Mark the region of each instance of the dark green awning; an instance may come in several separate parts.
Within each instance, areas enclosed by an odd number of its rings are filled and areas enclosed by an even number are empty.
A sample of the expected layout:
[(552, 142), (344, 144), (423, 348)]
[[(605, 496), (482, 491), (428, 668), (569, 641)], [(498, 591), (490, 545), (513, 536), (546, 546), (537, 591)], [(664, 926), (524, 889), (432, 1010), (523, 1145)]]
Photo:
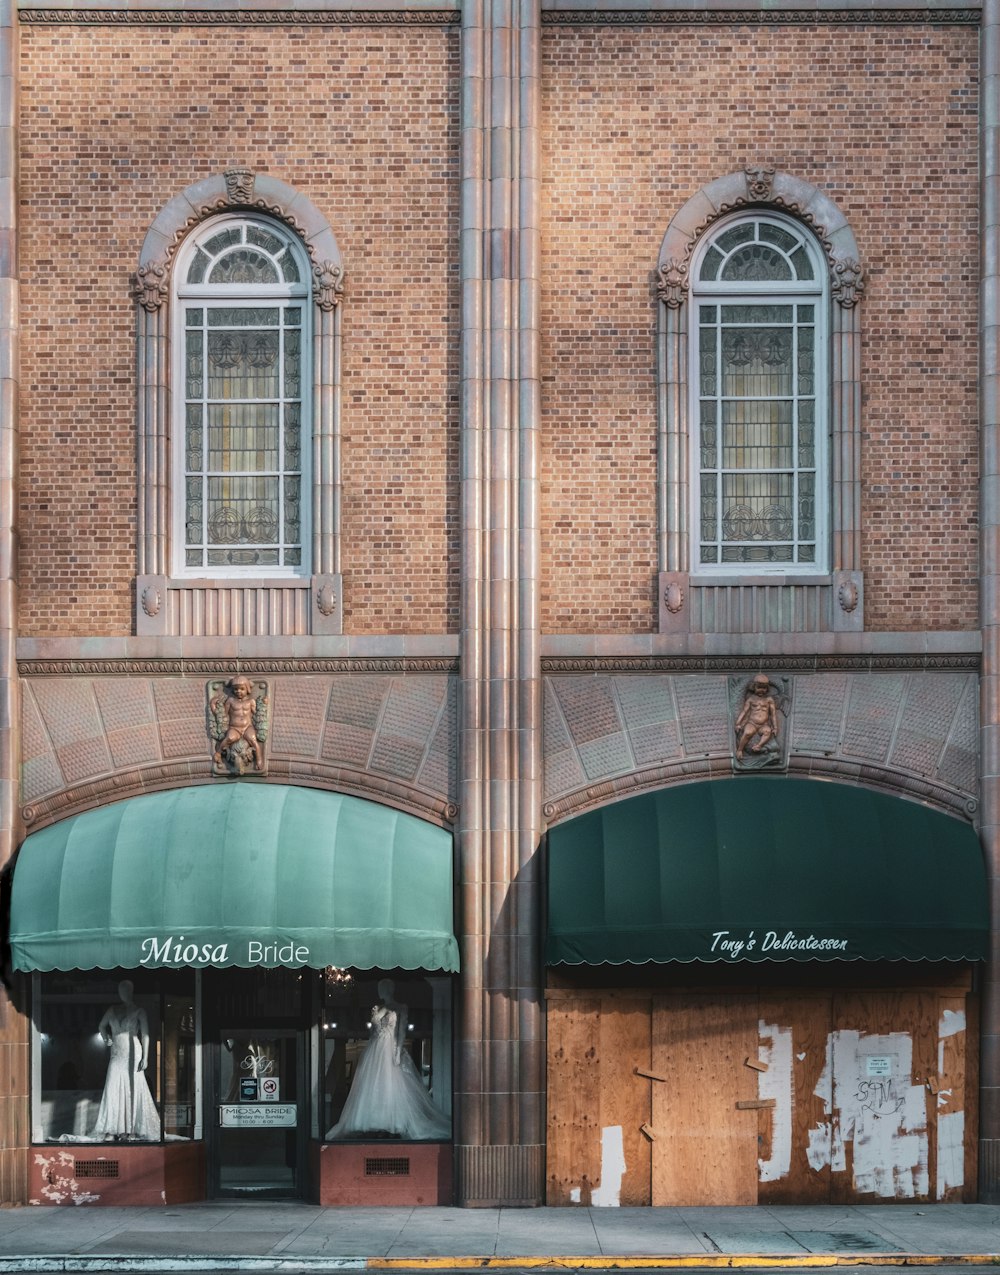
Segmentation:
[(692, 961), (826, 960), (978, 960), (986, 957), (989, 926), (985, 868), (978, 838), (971, 825), (920, 804), (847, 784), (771, 776), (747, 776), (677, 786), (629, 799), (583, 814), (551, 829), (548, 840), (548, 963), (602, 964)]
[(324, 966), (458, 970), (458, 950), (453, 931), (452, 838), (447, 831), (392, 808), (353, 797), (307, 788), (231, 782), (166, 791), (121, 801), (64, 820), (29, 836), (18, 851), (11, 891), (10, 943), (13, 969), (30, 970), (196, 966)]

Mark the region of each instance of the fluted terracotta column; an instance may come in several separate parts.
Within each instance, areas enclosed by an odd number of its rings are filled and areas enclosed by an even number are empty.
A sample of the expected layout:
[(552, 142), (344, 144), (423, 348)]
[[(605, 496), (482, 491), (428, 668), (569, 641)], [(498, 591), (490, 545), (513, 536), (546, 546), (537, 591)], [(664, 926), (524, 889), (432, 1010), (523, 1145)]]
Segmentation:
[(991, 948), (982, 986), (979, 1199), (985, 1203), (1000, 1203), (1000, 936), (998, 930), (1000, 893), (1000, 586), (1000, 466), (998, 462), (1000, 419), (1000, 207), (1000, 0), (984, 0), (981, 36), (981, 233), (982, 237), (980, 430), (981, 434), (981, 618), (983, 645), (981, 692), (981, 829), (991, 896)]
[[(18, 36), (15, 0), (0, 0), (0, 866), (8, 861), (18, 842), (19, 721), (15, 645), (17, 618), (17, 556), (18, 372), (19, 287), (17, 273)], [(28, 1017), (10, 1004), (6, 992), (0, 989), (0, 1073), (5, 1077), (0, 1102), (0, 1202), (25, 1203), (27, 1196), (26, 1167), (29, 1120)]]
[(537, 929), (540, 907), (537, 850), (540, 831), (540, 675), (538, 619), (538, 363), (539, 247), (537, 131), (540, 12), (538, 0), (466, 0), (463, 11), (461, 280), (462, 286), (462, 672), (459, 841), (463, 960), (456, 1140), (458, 1199), (466, 1205), (540, 1204), (543, 1192), (544, 1047)]

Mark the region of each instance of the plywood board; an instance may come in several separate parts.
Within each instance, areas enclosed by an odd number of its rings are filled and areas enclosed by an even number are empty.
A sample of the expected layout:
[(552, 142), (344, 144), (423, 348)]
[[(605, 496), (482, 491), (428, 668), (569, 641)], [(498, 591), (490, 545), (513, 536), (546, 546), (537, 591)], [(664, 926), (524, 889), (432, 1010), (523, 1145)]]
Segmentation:
[(966, 1111), (965, 1154), (965, 1187), (964, 1202), (969, 1203), (976, 1202), (977, 1196), (979, 1162), (978, 1158), (979, 1144), (980, 1022), (980, 996), (978, 991), (968, 991), (965, 1000), (967, 1020), (965, 1067), (965, 1107)]
[(548, 1009), (547, 1034), (548, 1117), (547, 1124), (547, 1202), (551, 1205), (590, 1204), (593, 1187), (599, 1183), (601, 1168), (601, 1144), (599, 1124), (600, 1073), (599, 1040), (600, 1000), (596, 998), (551, 1002)]
[(830, 1196), (830, 1122), (823, 1099), (816, 1092), (828, 1063), (828, 1045), (832, 1008), (830, 994), (820, 995), (791, 993), (781, 996), (762, 994), (759, 1005), (759, 1058), (768, 1065), (758, 1082), (760, 1094), (775, 1098), (774, 1112), (760, 1112), (759, 1203), (828, 1203)]
[(838, 992), (834, 994), (830, 1069), (821, 1086), (831, 1110), (831, 1202), (929, 1200), (934, 1157), (932, 1113), (929, 1109), (926, 1080), (936, 1067), (936, 993), (901, 990)]
[[(649, 1001), (625, 1000), (604, 997), (601, 1004), (600, 1027), (600, 1120), (602, 1144), (602, 1173), (600, 1203), (617, 1203), (622, 1206), (647, 1205), (651, 1202), (651, 1147), (640, 1126), (651, 1119), (651, 1088), (659, 1083), (635, 1074), (635, 1068), (651, 1069), (651, 1006)], [(623, 1170), (619, 1184), (617, 1201), (610, 1198), (614, 1191), (614, 1162), (619, 1128), (622, 1148)]]
[(652, 1084), (652, 1124), (657, 1139), (652, 1143), (652, 1202), (655, 1206), (746, 1205), (757, 1203), (757, 1138), (759, 1114), (756, 1110), (737, 1110), (736, 1102), (756, 1099), (758, 1073), (744, 1066), (744, 1058), (757, 1052), (757, 994), (706, 994), (664, 995), (653, 1002), (652, 1069), (671, 1078), (666, 1084)]
[(935, 1088), (938, 1093), (929, 1096), (929, 1102), (936, 1107), (936, 1159), (934, 1185), (935, 1199), (960, 1203), (965, 1199), (967, 1190), (965, 1145), (968, 1129), (966, 1105), (966, 1035), (967, 1031), (966, 998), (962, 996), (938, 996), (938, 1062)]

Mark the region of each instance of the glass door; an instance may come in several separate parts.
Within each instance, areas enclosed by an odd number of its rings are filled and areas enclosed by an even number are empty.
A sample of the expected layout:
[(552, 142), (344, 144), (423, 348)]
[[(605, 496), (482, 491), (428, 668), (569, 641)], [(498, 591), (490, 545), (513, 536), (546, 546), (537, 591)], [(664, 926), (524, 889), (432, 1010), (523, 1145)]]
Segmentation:
[(302, 1195), (304, 1147), (304, 1033), (284, 1028), (253, 1028), (231, 1026), (219, 1028), (215, 1044), (215, 1118), (213, 1195), (230, 1197), (273, 1198)]

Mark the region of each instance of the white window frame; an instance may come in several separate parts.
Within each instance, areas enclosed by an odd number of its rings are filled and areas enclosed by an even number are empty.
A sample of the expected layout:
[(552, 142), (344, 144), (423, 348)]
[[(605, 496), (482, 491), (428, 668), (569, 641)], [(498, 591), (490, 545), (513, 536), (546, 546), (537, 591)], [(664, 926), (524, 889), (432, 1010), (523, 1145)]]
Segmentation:
[[(754, 209), (718, 219), (696, 245), (690, 265), (691, 309), (687, 367), (690, 433), (689, 452), (691, 577), (696, 580), (772, 576), (778, 581), (789, 579), (824, 579), (830, 576), (830, 385), (829, 366), (830, 350), (828, 268), (816, 239), (801, 222), (768, 209)], [(815, 319), (815, 524), (815, 559), (814, 563), (764, 561), (704, 563), (700, 562), (701, 532), (700, 396), (700, 305), (794, 305), (802, 303), (813, 304)], [(705, 255), (722, 234), (740, 224), (763, 223), (773, 224), (793, 234), (805, 247), (813, 270), (813, 280), (748, 282), (700, 281), (700, 274)]]
[[(172, 396), (171, 499), (170, 573), (177, 579), (307, 579), (312, 571), (312, 427), (313, 415), (312, 386), (313, 305), (311, 291), (312, 267), (298, 237), (277, 220), (245, 213), (228, 213), (202, 221), (178, 251), (173, 277), (171, 382), (175, 390)], [(300, 563), (295, 566), (250, 564), (205, 565), (189, 566), (186, 562), (186, 474), (185, 310), (193, 301), (206, 309), (251, 306), (302, 305), (300, 391)], [(257, 225), (280, 238), (295, 257), (300, 282), (252, 285), (190, 284), (186, 279), (198, 246), (229, 226)]]

